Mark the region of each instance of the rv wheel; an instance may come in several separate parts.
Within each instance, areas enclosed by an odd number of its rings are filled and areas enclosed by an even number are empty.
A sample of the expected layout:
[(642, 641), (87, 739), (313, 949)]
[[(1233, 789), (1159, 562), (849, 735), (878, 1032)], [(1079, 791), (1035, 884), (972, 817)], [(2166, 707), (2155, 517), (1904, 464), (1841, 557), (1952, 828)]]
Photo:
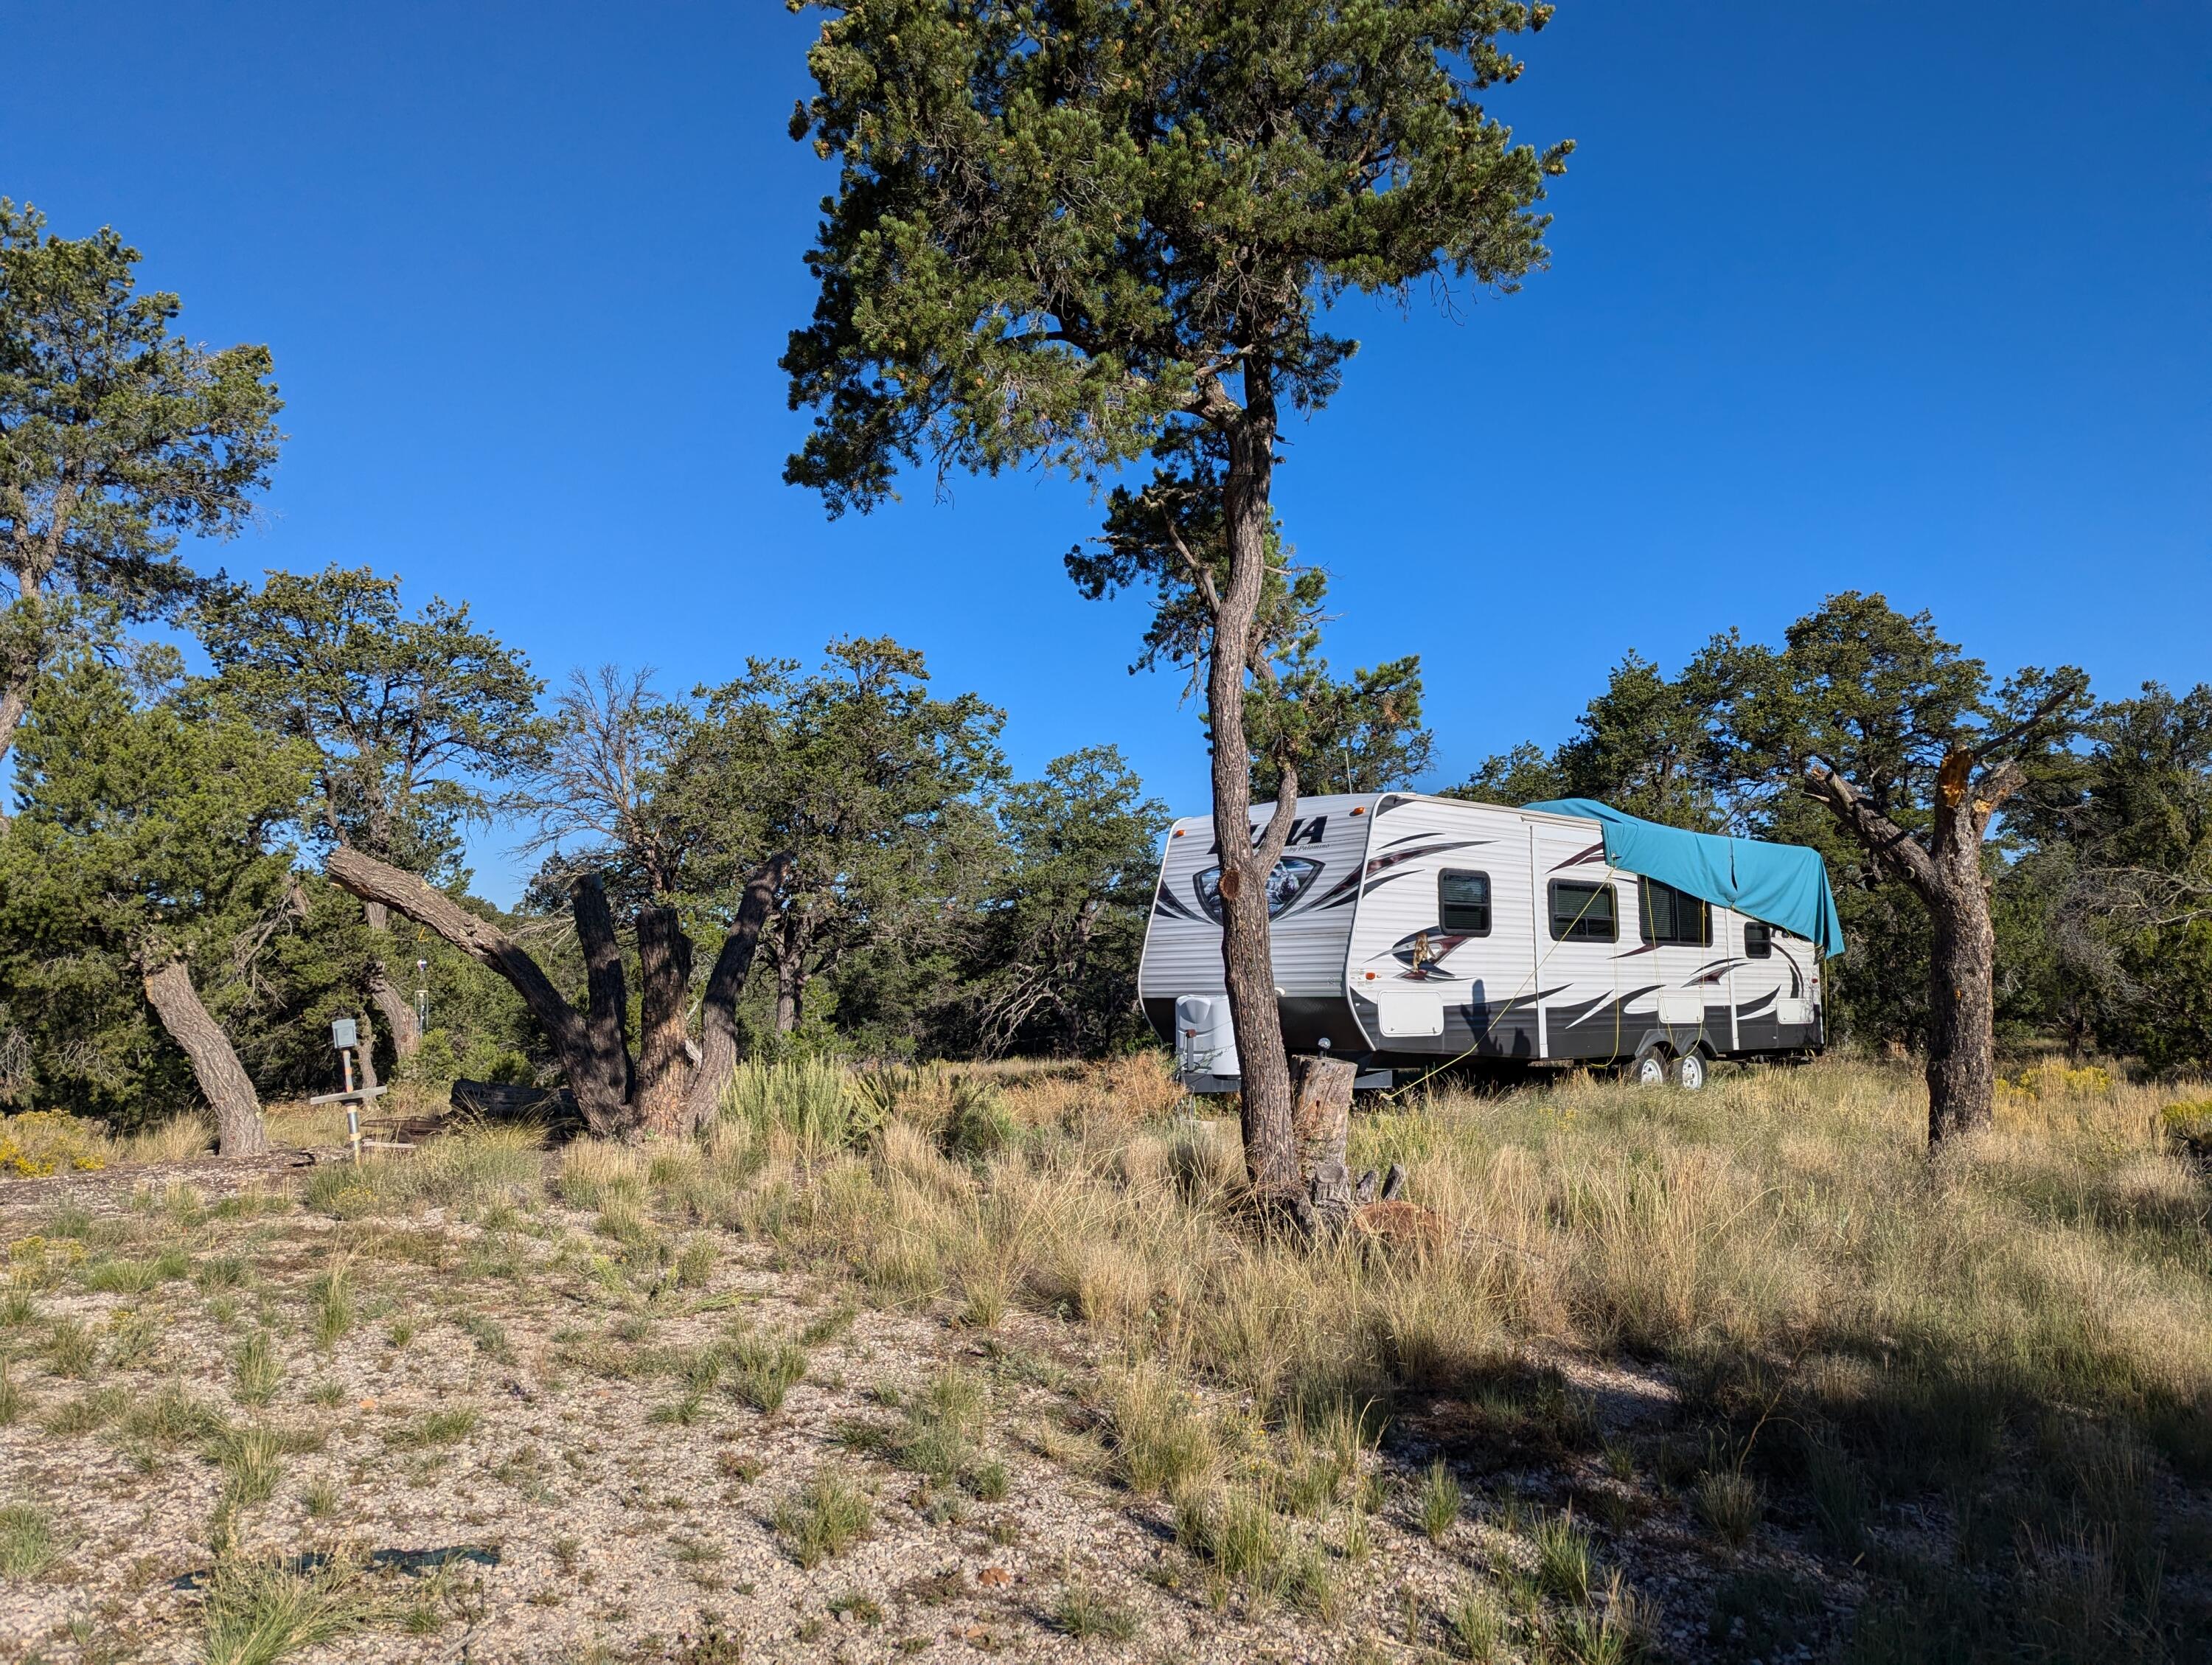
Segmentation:
[(1638, 1056), (1631, 1066), (1630, 1077), (1640, 1086), (1657, 1086), (1665, 1083), (1669, 1078), (1669, 1060), (1664, 1050), (1656, 1044)]
[(1668, 1073), (1675, 1085), (1686, 1091), (1701, 1091), (1706, 1082), (1707, 1072), (1705, 1060), (1695, 1050), (1685, 1053), (1674, 1060)]

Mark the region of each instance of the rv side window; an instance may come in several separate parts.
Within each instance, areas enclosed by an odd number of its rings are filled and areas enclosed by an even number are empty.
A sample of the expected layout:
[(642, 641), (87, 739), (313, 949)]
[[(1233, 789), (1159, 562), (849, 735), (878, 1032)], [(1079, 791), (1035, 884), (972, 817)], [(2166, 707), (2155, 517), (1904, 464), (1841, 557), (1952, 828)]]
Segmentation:
[(1618, 941), (1618, 933), (1613, 890), (1610, 884), (1564, 880), (1552, 880), (1549, 886), (1550, 929), (1553, 940)]
[(1747, 957), (1759, 960), (1771, 956), (1771, 929), (1766, 923), (1753, 921), (1746, 922), (1744, 936), (1744, 952)]
[(1486, 937), (1492, 932), (1490, 877), (1484, 872), (1445, 869), (1438, 877), (1439, 921), (1443, 933)]
[(1711, 946), (1712, 939), (1711, 909), (1704, 900), (1648, 878), (1638, 880), (1641, 905), (1640, 933), (1643, 942), (1656, 945)]

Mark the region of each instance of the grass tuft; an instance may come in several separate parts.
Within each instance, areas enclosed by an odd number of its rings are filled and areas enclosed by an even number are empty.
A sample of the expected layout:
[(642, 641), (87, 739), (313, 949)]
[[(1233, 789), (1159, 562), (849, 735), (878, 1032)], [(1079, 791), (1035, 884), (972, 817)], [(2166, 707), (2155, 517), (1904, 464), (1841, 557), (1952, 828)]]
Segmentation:
[(769, 1414), (781, 1410), (792, 1388), (805, 1377), (808, 1361), (805, 1349), (793, 1341), (747, 1335), (735, 1342), (729, 1355), (727, 1391), (742, 1403)]
[(45, 1510), (27, 1503), (0, 1506), (0, 1575), (30, 1578), (44, 1572), (59, 1553), (51, 1522)]
[(1459, 1519), (1463, 1505), (1463, 1491), (1444, 1461), (1440, 1457), (1432, 1462), (1425, 1472), (1418, 1493), (1417, 1513), (1423, 1531), (1431, 1542), (1440, 1542)]
[(824, 1472), (813, 1477), (777, 1510), (773, 1524), (799, 1566), (811, 1570), (842, 1553), (867, 1534), (873, 1521), (873, 1507), (865, 1494), (848, 1479)]

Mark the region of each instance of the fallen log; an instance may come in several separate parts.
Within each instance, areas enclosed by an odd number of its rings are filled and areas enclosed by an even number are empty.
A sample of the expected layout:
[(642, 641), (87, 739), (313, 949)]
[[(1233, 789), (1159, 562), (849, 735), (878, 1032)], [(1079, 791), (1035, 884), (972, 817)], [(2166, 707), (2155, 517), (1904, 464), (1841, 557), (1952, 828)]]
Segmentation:
[(550, 1136), (565, 1139), (583, 1133), (586, 1124), (569, 1089), (522, 1086), (458, 1079), (453, 1084), (449, 1101), (454, 1112), (495, 1123), (536, 1123), (544, 1126)]

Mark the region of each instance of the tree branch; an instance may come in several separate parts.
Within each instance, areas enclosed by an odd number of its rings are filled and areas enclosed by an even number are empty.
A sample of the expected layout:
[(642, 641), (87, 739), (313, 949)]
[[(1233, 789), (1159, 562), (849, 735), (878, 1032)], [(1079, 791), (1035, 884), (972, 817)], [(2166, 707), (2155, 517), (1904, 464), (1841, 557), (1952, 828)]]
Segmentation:
[(1827, 806), (1834, 818), (1882, 866), (1927, 897), (1936, 888), (1934, 862), (1926, 849), (1909, 833), (1875, 809), (1845, 779), (1815, 760), (1806, 764), (1805, 775), (1808, 789)]

